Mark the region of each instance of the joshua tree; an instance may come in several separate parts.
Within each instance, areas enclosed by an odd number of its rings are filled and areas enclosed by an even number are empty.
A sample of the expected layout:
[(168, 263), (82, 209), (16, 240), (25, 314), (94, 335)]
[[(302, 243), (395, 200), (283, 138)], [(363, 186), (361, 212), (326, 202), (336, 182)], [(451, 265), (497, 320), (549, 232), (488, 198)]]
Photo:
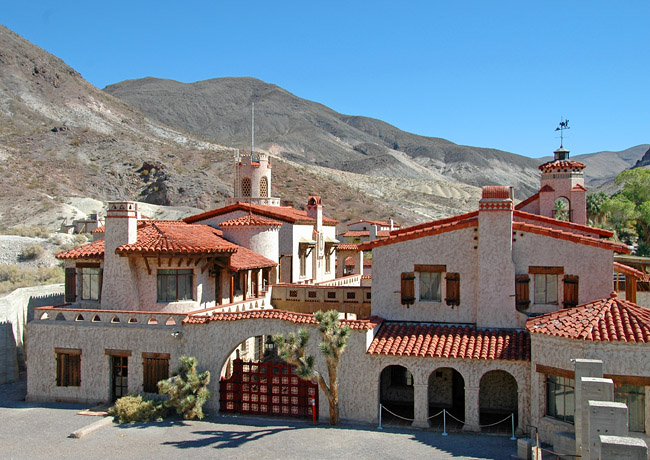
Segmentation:
[(306, 353), (306, 348), (309, 338), (309, 332), (305, 329), (301, 329), (296, 333), (291, 333), (286, 337), (282, 334), (275, 335), (273, 339), (278, 349), (278, 354), (284, 361), (297, 367), (297, 374), (301, 379), (317, 382), (328, 398), (330, 414), (330, 425), (338, 425), (340, 420), (338, 402), (338, 366), (341, 355), (345, 349), (350, 332), (349, 326), (342, 326), (339, 321), (337, 310), (331, 310), (324, 313), (320, 311), (314, 314), (319, 324), (318, 330), (321, 334), (322, 340), (319, 346), (326, 360), (329, 382), (325, 380), (322, 374), (314, 368), (314, 357)]
[(159, 393), (164, 394), (170, 397), (165, 403), (165, 406), (175, 408), (178, 414), (183, 416), (186, 419), (203, 419), (204, 415), (202, 407), (209, 397), (210, 393), (207, 387), (210, 381), (210, 374), (208, 370), (200, 374), (196, 370), (197, 360), (193, 357), (181, 356), (179, 359), (180, 365), (171, 378), (158, 382)]

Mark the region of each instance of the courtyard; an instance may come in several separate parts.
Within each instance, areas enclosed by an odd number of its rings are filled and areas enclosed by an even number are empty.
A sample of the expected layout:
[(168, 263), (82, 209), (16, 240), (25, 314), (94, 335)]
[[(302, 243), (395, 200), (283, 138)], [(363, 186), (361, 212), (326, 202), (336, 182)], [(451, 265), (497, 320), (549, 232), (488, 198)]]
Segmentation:
[(189, 456), (193, 458), (252, 459), (404, 459), (412, 458), (442, 459), (510, 459), (516, 452), (516, 442), (505, 436), (452, 433), (443, 437), (441, 432), (386, 426), (381, 431), (375, 426), (345, 423), (335, 429), (323, 423), (315, 426), (308, 422), (273, 419), (210, 415), (203, 421), (183, 421), (179, 419), (143, 424), (105, 426), (80, 439), (68, 438), (71, 433), (97, 421), (99, 417), (77, 414), (89, 406), (58, 403), (24, 403), (25, 381), (0, 386), (0, 408), (2, 457), (7, 459), (120, 458), (144, 459), (153, 458), (179, 458)]

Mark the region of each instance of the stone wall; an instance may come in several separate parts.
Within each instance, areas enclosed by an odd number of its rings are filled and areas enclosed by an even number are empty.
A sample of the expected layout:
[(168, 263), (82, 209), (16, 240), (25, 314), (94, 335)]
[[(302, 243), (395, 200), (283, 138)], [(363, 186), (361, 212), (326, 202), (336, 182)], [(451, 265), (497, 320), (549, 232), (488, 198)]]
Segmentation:
[(64, 302), (64, 284), (51, 285), (23, 288), (18, 289), (0, 298), (0, 384), (11, 382), (17, 380), (21, 371), (25, 366), (24, 340), (25, 334), (24, 330), (27, 322), (33, 318), (34, 308), (47, 305), (60, 304)]

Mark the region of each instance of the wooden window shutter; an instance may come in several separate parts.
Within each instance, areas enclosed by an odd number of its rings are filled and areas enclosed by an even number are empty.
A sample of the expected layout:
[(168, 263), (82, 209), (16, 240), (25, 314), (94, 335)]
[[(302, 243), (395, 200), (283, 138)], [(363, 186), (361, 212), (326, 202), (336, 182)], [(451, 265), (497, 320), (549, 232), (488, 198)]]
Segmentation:
[(65, 269), (65, 303), (71, 303), (76, 301), (76, 268), (72, 267)]
[(564, 285), (564, 299), (563, 304), (564, 308), (574, 308), (579, 304), (578, 299), (579, 277), (574, 275), (565, 275), (563, 279)]
[(401, 274), (401, 301), (402, 305), (406, 305), (407, 307), (414, 303), (415, 299), (415, 274), (412, 272), (405, 272)]
[(515, 279), (516, 285), (516, 290), (515, 294), (516, 300), (516, 306), (517, 310), (525, 310), (529, 308), (530, 302), (530, 296), (529, 289), (530, 277), (525, 274), (521, 275), (516, 275)]
[(452, 307), (460, 305), (460, 273), (447, 273), (445, 278), (446, 280), (446, 296), (445, 300), (447, 304)]

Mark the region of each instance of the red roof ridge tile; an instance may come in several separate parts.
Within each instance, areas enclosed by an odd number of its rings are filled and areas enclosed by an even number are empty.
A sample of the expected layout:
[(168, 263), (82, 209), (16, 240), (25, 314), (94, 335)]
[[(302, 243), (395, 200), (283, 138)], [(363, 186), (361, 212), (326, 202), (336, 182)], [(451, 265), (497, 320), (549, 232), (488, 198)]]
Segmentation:
[[(311, 224), (315, 223), (315, 219), (308, 217), (306, 211), (300, 210), (286, 206), (276, 206), (252, 204), (245, 202), (238, 201), (238, 202), (222, 207), (184, 218), (183, 221), (187, 223), (194, 223), (237, 210), (255, 213), (285, 222), (296, 224)], [(323, 216), (322, 221), (323, 225), (328, 226), (334, 226), (338, 224), (338, 220)]]
[(627, 254), (631, 252), (629, 247), (622, 243), (599, 239), (592, 237), (583, 235), (540, 226), (521, 222), (513, 222), (513, 230), (519, 230), (542, 235), (573, 242), (602, 248), (612, 250), (618, 253), (623, 253)]
[(515, 210), (518, 210), (535, 201), (539, 199), (539, 192), (538, 192), (533, 195), (515, 205)]
[(587, 166), (583, 163), (571, 160), (554, 160), (545, 163), (539, 166), (538, 169), (544, 172), (550, 171), (554, 169), (583, 169)]
[(606, 238), (611, 238), (614, 234), (614, 232), (609, 230), (599, 228), (556, 219), (516, 209), (513, 213), (513, 218), (519, 217), (551, 224), (577, 230), (590, 233), (594, 233)]

